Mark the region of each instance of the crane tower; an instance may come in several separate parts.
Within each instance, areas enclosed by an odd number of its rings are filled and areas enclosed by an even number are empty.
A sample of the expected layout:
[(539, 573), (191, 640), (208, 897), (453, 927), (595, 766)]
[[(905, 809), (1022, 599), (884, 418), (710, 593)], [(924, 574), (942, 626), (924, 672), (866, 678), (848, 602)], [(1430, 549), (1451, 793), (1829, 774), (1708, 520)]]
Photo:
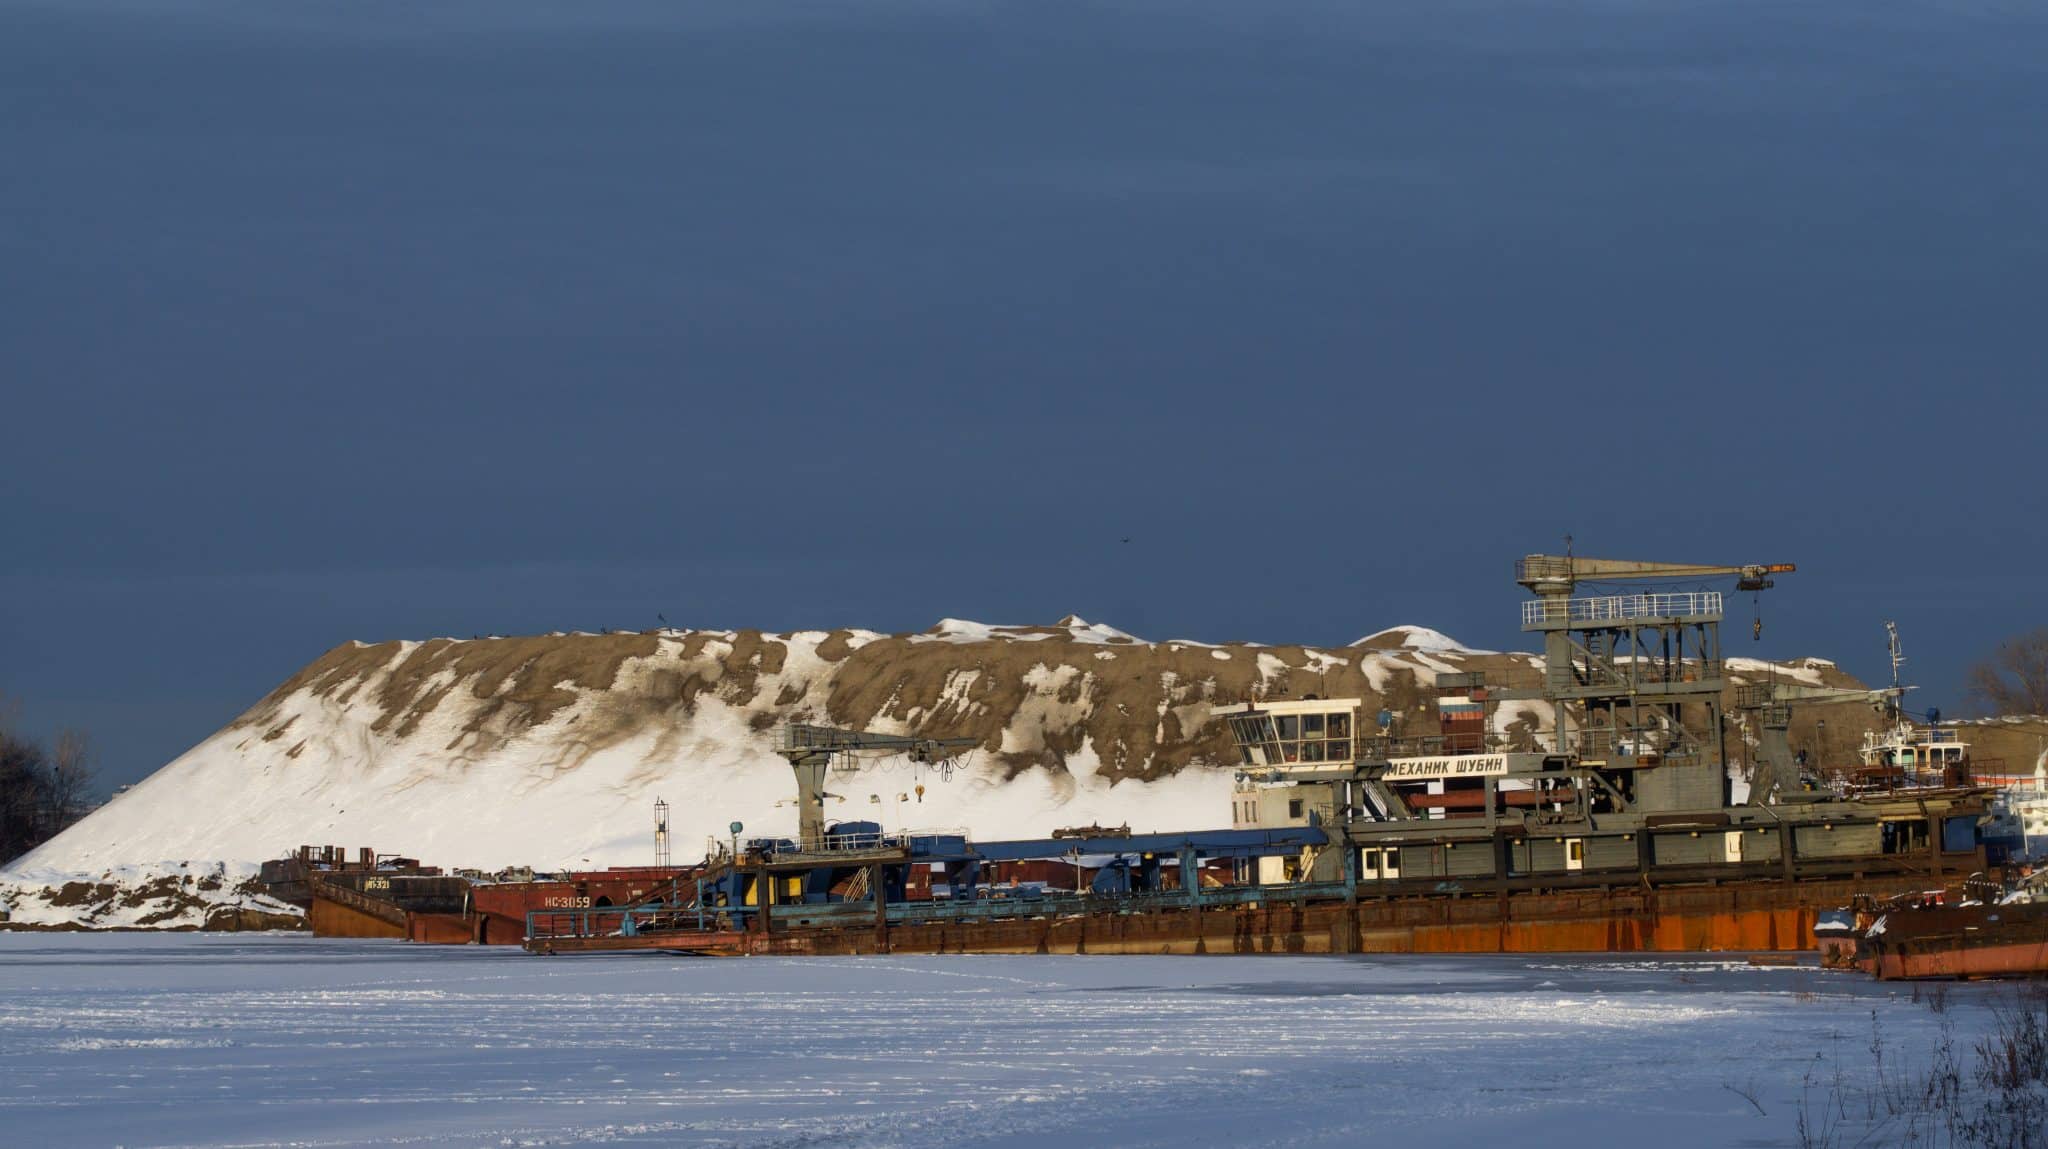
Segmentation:
[(1522, 630), (1543, 634), (1546, 665), (1542, 694), (1556, 709), (1555, 750), (1610, 769), (1640, 768), (1633, 798), (1645, 812), (1718, 807), (1726, 798), (1726, 751), (1721, 715), (1725, 677), (1719, 628), (1724, 612), (1723, 593), (1716, 590), (1656, 590), (1586, 596), (1574, 594), (1581, 582), (1701, 580), (1734, 576), (1738, 591), (1759, 591), (1773, 585), (1772, 575), (1794, 571), (1793, 564), (1710, 565), (1594, 559), (1569, 555), (1531, 555), (1516, 561), (1516, 580), (1536, 596), (1523, 604)]

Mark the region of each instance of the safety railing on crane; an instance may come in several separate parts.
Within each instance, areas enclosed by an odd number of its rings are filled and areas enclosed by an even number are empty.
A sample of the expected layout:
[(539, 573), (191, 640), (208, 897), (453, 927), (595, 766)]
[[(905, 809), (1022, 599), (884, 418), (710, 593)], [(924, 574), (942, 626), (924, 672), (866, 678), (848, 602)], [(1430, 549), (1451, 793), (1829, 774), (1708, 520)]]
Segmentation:
[(1723, 612), (1723, 595), (1717, 591), (1652, 593), (1564, 599), (1542, 598), (1522, 603), (1522, 621), (1524, 628), (1559, 623), (1599, 623), (1625, 621), (1630, 619), (1674, 617), (1678, 618), (1719, 617)]

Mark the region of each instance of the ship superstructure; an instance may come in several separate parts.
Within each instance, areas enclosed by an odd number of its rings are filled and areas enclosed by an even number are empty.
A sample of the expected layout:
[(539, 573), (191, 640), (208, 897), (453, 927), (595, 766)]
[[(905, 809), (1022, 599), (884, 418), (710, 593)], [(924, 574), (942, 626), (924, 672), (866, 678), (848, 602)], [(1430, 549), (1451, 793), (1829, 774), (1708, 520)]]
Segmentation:
[[(1724, 593), (1703, 587), (1580, 594), (1585, 583), (1734, 577), (1738, 591), (1760, 591), (1791, 565), (1703, 566), (1534, 555), (1517, 562), (1515, 579), (1535, 596), (1521, 607), (1521, 628), (1543, 638), (1542, 674), (1534, 685), (1486, 682), (1480, 675), (1438, 675), (1440, 731), (1412, 737), (1360, 699), (1253, 701), (1221, 708), (1240, 750), (1239, 809), (1289, 810), (1304, 823), (1332, 829), (1344, 846), (1320, 852), (1306, 876), (1407, 890), (1472, 886), (1490, 889), (1563, 888), (1606, 884), (1913, 875), (1932, 881), (1990, 866), (1980, 828), (1992, 791), (1971, 784), (1951, 742), (1939, 739), (1893, 751), (1933, 757), (1935, 772), (1915, 771), (1910, 787), (1873, 783), (1848, 793), (1823, 784), (1785, 742), (1792, 706), (1798, 701), (1894, 700), (1897, 693), (1775, 683), (1732, 685), (1721, 650)], [(1738, 802), (1724, 707), (1755, 714), (1763, 734), (1746, 791)], [(1508, 702), (1536, 702), (1549, 727), (1518, 740), (1469, 715)]]

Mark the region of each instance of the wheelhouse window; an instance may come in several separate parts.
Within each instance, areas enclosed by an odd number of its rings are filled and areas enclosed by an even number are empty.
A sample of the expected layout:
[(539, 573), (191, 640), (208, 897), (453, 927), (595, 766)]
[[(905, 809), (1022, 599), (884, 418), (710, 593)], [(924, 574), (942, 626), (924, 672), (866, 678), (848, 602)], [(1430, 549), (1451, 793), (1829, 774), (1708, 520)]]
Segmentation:
[(1352, 760), (1354, 746), (1350, 737), (1354, 723), (1349, 712), (1275, 715), (1265, 731), (1269, 740), (1277, 734), (1278, 743), (1265, 747), (1269, 762), (1297, 763), (1348, 762)]
[(1242, 760), (1244, 765), (1268, 765), (1281, 761), (1281, 756), (1276, 741), (1276, 729), (1273, 716), (1264, 714), (1231, 717), (1229, 721), (1232, 733), (1239, 747)]

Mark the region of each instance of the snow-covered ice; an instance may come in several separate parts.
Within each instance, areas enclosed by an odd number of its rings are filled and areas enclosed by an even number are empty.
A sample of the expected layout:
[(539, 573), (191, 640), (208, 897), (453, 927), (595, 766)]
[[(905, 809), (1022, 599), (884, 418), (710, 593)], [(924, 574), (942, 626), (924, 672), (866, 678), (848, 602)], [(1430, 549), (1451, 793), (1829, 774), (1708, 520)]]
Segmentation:
[[(1936, 1014), (1860, 977), (1712, 959), (953, 957), (715, 960), (649, 955), (542, 959), (513, 950), (248, 935), (65, 935), (0, 933), (0, 1143), (25, 1146), (338, 1146), (455, 1145), (918, 1146), (1457, 1145), (1586, 1146), (1654, 1134), (1658, 1147), (1792, 1144), (1800, 1084), (1819, 1052), (1867, 1044), (1874, 1010), (1901, 1051), (1932, 1040)], [(1957, 988), (1948, 1011), (1967, 1041), (1983, 1010), (1976, 987)]]

